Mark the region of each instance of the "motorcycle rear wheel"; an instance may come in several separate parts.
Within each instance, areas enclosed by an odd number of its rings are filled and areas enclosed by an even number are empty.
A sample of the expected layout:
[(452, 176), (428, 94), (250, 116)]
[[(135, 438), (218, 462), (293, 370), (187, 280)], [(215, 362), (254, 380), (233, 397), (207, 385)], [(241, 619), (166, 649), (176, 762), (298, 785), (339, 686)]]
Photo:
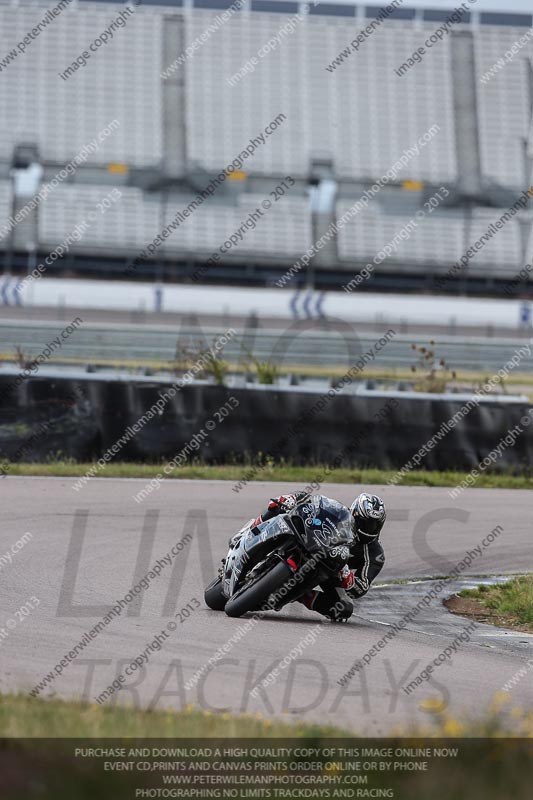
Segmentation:
[(248, 612), (261, 610), (264, 603), (268, 600), (269, 596), (281, 588), (294, 573), (286, 563), (281, 561), (277, 564), (265, 575), (235, 597), (230, 598), (227, 602), (224, 609), (226, 614), (231, 617), (239, 617)]

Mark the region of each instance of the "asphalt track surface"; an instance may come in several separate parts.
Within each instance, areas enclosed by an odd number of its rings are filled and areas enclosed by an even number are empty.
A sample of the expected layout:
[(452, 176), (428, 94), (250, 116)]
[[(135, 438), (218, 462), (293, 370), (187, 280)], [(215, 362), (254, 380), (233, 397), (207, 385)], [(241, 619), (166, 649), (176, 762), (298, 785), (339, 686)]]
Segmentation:
[[(531, 659), (531, 635), (480, 625), (431, 678), (408, 696), (402, 689), (470, 624), (444, 610), (441, 600), (471, 576), (522, 572), (532, 569), (531, 494), (525, 491), (468, 490), (453, 502), (444, 488), (374, 487), (385, 499), (389, 514), (383, 538), (387, 559), (380, 582), (446, 574), (500, 524), (504, 531), (476, 557), (462, 575), (463, 582), (449, 585), (422, 613), (395, 636), (342, 688), (337, 682), (358, 658), (362, 658), (433, 585), (422, 582), (375, 587), (358, 605), (348, 625), (333, 625), (295, 603), (254, 623), (239, 641), (232, 643), (211, 671), (204, 670), (207, 662), (246, 623), (206, 609), (202, 591), (226, 551), (227, 539), (249, 518), (265, 507), (267, 498), (296, 486), (273, 483), (250, 483), (237, 494), (229, 481), (168, 481), (140, 505), (132, 497), (146, 483), (142, 480), (94, 479), (78, 492), (73, 490), (74, 479), (8, 477), (1, 482), (3, 524), (0, 533), (0, 557), (27, 531), (34, 537), (6, 563), (0, 561), (0, 691), (30, 691), (130, 588), (188, 532), (193, 536), (168, 567), (63, 670), (40, 695), (93, 701), (162, 630), (168, 634), (161, 647), (109, 702), (179, 709), (191, 704), (210, 710), (252, 713), (333, 724), (378, 736), (415, 721), (428, 724), (428, 712), (419, 707), (426, 698), (436, 698), (456, 714), (482, 712), (496, 693)], [(515, 706), (532, 706), (531, 669), (511, 692)], [(326, 484), (322, 492), (347, 503), (360, 487)], [(254, 698), (249, 691), (278, 666), (279, 676)], [(18, 611), (34, 597), (41, 602), (27, 617)], [(201, 677), (188, 691), (183, 685), (204, 667)], [(187, 618), (173, 615), (200, 602)], [(299, 647), (299, 657), (285, 659)]]

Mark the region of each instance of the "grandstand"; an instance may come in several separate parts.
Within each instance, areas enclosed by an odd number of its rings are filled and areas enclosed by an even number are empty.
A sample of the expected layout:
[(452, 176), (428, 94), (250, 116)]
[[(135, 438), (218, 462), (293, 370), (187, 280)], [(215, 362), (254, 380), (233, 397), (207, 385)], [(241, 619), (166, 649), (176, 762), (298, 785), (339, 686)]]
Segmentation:
[[(131, 19), (66, 79), (60, 75), (105, 31), (121, 9), (120, 3), (73, 0), (22, 53), (16, 46), (46, 13), (46, 3), (0, 2), (0, 21), (6, 53), (0, 53), (0, 103), (5, 112), (0, 123), (0, 257), (4, 271), (25, 272), (30, 252), (42, 258), (63, 244), (77, 224), (93, 215), (82, 237), (48, 267), (49, 273), (131, 275), (126, 266), (135, 260), (135, 276), (188, 280), (266, 198), (273, 202), (257, 224), (201, 280), (270, 283), (282, 274), (378, 180), (386, 184), (313, 258), (312, 272), (300, 271), (294, 282), (313, 280), (320, 286), (339, 287), (375, 257), (443, 185), (450, 194), (374, 270), (365, 288), (420, 289), (433, 277), (444, 274), (532, 184), (532, 38), (515, 59), (488, 81), (480, 80), (533, 24), (532, 15), (469, 13), (419, 62), (399, 77), (397, 70), (451, 13), (400, 7), (355, 52), (339, 57), (378, 11), (363, 4), (310, 6), (282, 0), (161, 0), (137, 5)], [(495, 291), (527, 262), (532, 219), (527, 208), (505, 224), (446, 290)], [(28, 198), (17, 195), (13, 167), (17, 146), (32, 146), (44, 171), (41, 185), (46, 185), (90, 143), (95, 143), (83, 161), (28, 211)], [(145, 247), (225, 169), (225, 180), (148, 255)], [(263, 137), (251, 156), (230, 173), (227, 169), (248, 144)], [(277, 199), (270, 195), (288, 175), (294, 185)], [(122, 193), (119, 200), (98, 211), (114, 186)], [(407, 161), (387, 179), (382, 179), (402, 155)], [(25, 224), (8, 222), (22, 208)], [(268, 42), (277, 42), (267, 54), (258, 55)]]
[[(88, 254), (102, 252), (115, 248), (130, 252), (132, 256), (148, 242), (161, 227), (167, 225), (174, 213), (174, 207), (163, 206), (160, 199), (145, 195), (139, 188), (121, 187), (122, 196), (106, 213), (97, 215), (96, 221), (89, 226), (78, 246), (81, 251)], [(208, 215), (192, 214), (189, 224), (181, 226), (169, 236), (165, 246), (169, 253), (207, 258), (240, 224), (261, 202), (263, 195), (242, 192), (233, 203), (221, 203), (212, 207)], [(266, 224), (259, 224), (244, 237), (240, 249), (247, 255), (253, 255), (258, 258), (287, 255), (295, 259), (311, 245), (311, 216), (306, 202), (302, 197), (288, 199), (282, 208), (272, 208), (265, 217)], [(80, 220), (88, 220), (89, 216), (109, 193), (109, 187), (72, 186), (58, 188), (42, 206), (41, 242), (50, 250), (64, 240)], [(175, 195), (172, 202), (185, 208), (190, 197)]]

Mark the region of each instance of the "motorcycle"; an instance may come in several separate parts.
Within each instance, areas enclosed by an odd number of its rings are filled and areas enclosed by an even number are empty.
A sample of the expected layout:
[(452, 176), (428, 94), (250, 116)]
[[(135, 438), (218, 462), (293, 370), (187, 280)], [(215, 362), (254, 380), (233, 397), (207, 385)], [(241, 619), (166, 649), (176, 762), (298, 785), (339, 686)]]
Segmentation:
[(239, 617), (248, 612), (280, 609), (316, 586), (328, 581), (336, 581), (339, 573), (348, 561), (354, 538), (349, 510), (339, 502), (317, 496), (288, 512), (255, 526), (247, 523), (230, 542), (230, 548), (217, 577), (205, 590), (205, 605), (214, 610), (224, 610), (229, 617)]

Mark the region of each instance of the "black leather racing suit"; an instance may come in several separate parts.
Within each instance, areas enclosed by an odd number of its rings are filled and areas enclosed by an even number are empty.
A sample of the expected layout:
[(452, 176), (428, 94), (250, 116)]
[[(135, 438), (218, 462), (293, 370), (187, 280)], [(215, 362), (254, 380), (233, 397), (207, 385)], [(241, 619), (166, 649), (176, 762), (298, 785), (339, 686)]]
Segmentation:
[[(329, 582), (299, 598), (306, 607), (333, 619), (349, 617), (353, 610), (352, 604), (346, 599), (346, 594), (352, 600), (362, 598), (369, 590), (370, 586), (382, 569), (385, 562), (384, 550), (378, 538), (372, 543), (363, 543), (357, 540), (351, 547), (351, 556), (348, 563), (350, 574), (339, 576), (339, 582)], [(266, 511), (255, 520), (254, 525), (258, 524), (287, 511), (293, 498), (295, 504), (307, 503), (311, 495), (303, 491), (272, 498)]]

